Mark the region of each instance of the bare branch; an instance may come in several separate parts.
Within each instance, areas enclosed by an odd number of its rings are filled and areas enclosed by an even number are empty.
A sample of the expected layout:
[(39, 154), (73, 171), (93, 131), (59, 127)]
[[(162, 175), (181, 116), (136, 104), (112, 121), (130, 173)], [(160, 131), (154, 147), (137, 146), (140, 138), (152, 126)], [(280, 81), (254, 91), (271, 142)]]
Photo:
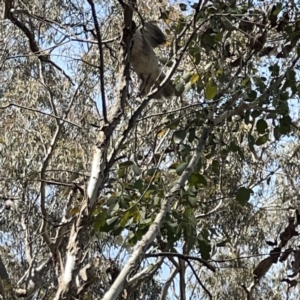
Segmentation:
[(97, 36), (100, 61), (100, 68), (99, 66), (100, 74), (101, 96), (103, 114), (103, 118), (105, 123), (108, 123), (107, 116), (106, 101), (104, 85), (104, 61), (103, 57), (102, 40), (100, 29), (98, 21), (94, 3), (93, 0), (87, 0), (91, 7), (92, 14), (95, 27)]
[(61, 117), (57, 116), (56, 115), (47, 113), (37, 109), (31, 108), (14, 103), (9, 103), (9, 104), (5, 106), (1, 106), (0, 109), (6, 109), (10, 107), (16, 107), (22, 109), (39, 113), (56, 119), (65, 123), (69, 123), (69, 124), (74, 126), (78, 128), (81, 128), (81, 126), (65, 119)]
[(167, 298), (167, 296), (168, 290), (172, 282), (177, 274), (178, 274), (179, 270), (178, 268), (174, 268), (169, 277), (165, 283), (160, 296), (160, 300), (166, 300)]
[(172, 257), (177, 257), (182, 259), (186, 261), (189, 260), (194, 260), (199, 262), (206, 266), (209, 269), (214, 272), (216, 271), (216, 268), (209, 263), (205, 260), (199, 257), (196, 257), (182, 254), (178, 253), (170, 252), (161, 252), (159, 253), (155, 253), (145, 254), (145, 257), (157, 257), (161, 256)]

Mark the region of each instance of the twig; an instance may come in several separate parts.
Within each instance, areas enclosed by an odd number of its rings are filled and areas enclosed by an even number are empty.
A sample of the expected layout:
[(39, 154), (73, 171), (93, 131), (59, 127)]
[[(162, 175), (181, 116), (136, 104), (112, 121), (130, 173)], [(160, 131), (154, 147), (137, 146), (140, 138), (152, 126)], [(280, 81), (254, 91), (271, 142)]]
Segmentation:
[(217, 271), (216, 270), (216, 268), (205, 260), (199, 257), (196, 257), (182, 254), (178, 253), (170, 252), (161, 252), (159, 253), (153, 253), (145, 254), (145, 257), (157, 257), (161, 256), (172, 257), (177, 257), (182, 259), (186, 261), (190, 260), (194, 260), (200, 262), (213, 272)]
[(198, 282), (205, 291), (209, 296), (210, 299), (212, 299), (212, 295), (211, 294), (208, 290), (204, 285), (200, 279), (192, 264), (191, 264), (189, 260), (187, 260), (187, 262), (189, 266), (192, 270)]
[(80, 128), (82, 127), (77, 124), (72, 122), (58, 116), (48, 113), (41, 111), (37, 109), (32, 108), (24, 106), (14, 103), (9, 103), (9, 104), (5, 106), (1, 106), (0, 109), (6, 109), (12, 106), (22, 109), (30, 111), (39, 113), (56, 119), (69, 124), (78, 127), (76, 128)]
[(94, 2), (91, 0), (87, 0), (91, 7), (93, 19), (96, 31), (98, 43), (98, 47), (100, 60), (100, 68), (99, 66), (100, 73), (101, 97), (102, 102), (103, 118), (105, 123), (108, 123), (107, 116), (106, 100), (105, 96), (104, 81), (104, 61), (103, 57), (102, 40), (101, 34), (96, 12)]

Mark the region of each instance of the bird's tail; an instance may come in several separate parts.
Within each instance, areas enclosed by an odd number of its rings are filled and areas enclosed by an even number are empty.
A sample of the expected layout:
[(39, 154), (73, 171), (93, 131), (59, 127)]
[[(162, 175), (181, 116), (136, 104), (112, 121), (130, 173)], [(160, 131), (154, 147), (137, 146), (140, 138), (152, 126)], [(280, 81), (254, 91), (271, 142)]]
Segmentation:
[[(150, 92), (150, 90), (156, 88), (154, 87), (158, 87), (158, 84), (162, 82), (165, 78), (165, 74), (161, 73), (158, 79), (154, 77), (150, 76), (147, 78), (145, 83), (144, 86), (143, 94), (146, 95)], [(175, 88), (171, 81), (168, 81), (166, 85), (155, 95), (154, 99), (161, 99), (162, 97), (167, 98), (168, 98), (172, 97), (175, 93)]]

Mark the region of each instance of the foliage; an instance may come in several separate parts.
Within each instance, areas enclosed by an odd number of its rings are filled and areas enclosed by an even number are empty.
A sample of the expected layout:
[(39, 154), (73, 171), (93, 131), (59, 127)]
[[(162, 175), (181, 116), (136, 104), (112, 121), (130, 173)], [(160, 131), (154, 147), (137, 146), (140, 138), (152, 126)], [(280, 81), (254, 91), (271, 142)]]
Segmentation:
[[(3, 299), (75, 299), (172, 299), (176, 296), (185, 299), (297, 299), (299, 293), (296, 285), (300, 260), (298, 245), (299, 205), (299, 143), (298, 114), (300, 37), (299, 2), (222, 1), (174, 4), (165, 1), (128, 3), (121, 1), (28, 1), (8, 0), (0, 4), (2, 16), (0, 43), (1, 80), (0, 85), (0, 176), (1, 198), (0, 235), (0, 294)], [(128, 52), (132, 35), (130, 26), (132, 13), (136, 23), (156, 19), (168, 39), (166, 46), (156, 51), (165, 72), (172, 78), (177, 94), (172, 99), (154, 100), (155, 90), (143, 99), (139, 95), (139, 80), (133, 72), (128, 73)]]

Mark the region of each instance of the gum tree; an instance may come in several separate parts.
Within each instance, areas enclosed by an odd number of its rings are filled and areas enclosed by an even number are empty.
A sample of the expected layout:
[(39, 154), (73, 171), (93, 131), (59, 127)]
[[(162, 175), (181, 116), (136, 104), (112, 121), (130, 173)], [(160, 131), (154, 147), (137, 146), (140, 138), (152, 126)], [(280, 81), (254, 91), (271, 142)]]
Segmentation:
[[(28, 1), (6, 0), (1, 3), (1, 76), (0, 89), (1, 109), (0, 156), (1, 170), (1, 205), (0, 292), (2, 299), (129, 299), (215, 299), (271, 299), (297, 298), (296, 286), (300, 260), (297, 245), (297, 227), (300, 222), (298, 207), (298, 122), (297, 117), (299, 49), (299, 3), (266, 3), (227, 1), (171, 4), (164, 1), (153, 2), (93, 1)], [(168, 38), (166, 45), (156, 51), (163, 69), (176, 88), (176, 95), (171, 99), (153, 100), (160, 87), (154, 89), (145, 97), (139, 97), (139, 81), (129, 65), (133, 19), (138, 24), (155, 19)]]

